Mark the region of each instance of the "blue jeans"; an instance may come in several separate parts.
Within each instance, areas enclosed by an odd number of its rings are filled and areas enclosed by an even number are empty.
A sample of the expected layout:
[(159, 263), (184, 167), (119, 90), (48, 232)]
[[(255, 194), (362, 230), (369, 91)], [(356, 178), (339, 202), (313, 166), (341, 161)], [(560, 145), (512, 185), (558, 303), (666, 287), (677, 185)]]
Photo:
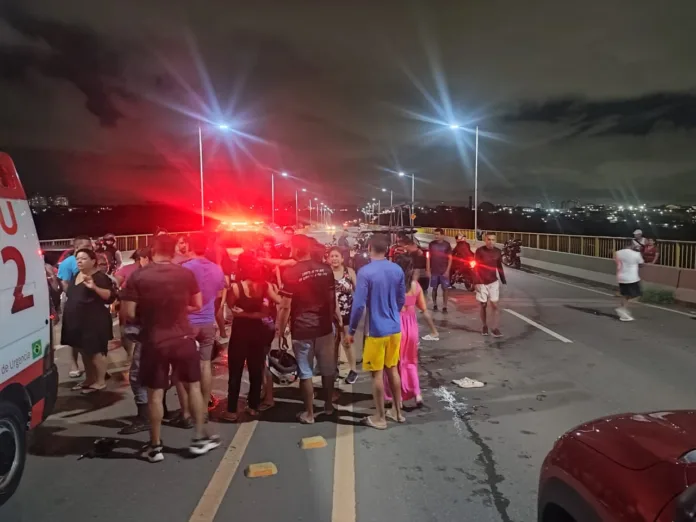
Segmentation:
[(148, 405), (148, 399), (147, 388), (143, 386), (140, 378), (141, 360), (142, 344), (139, 342), (135, 342), (129, 376), (130, 385), (134, 395), (136, 405)]

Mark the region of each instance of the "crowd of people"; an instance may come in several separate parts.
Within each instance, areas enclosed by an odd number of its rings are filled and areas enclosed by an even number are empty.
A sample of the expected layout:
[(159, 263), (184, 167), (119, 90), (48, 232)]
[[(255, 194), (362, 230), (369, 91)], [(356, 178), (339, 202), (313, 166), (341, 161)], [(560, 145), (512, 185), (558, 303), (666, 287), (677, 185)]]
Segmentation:
[[(147, 246), (134, 251), (131, 263), (123, 263), (114, 242), (107, 242), (115, 262), (99, 262), (103, 247), (86, 237), (75, 238), (72, 250), (61, 261), (56, 274), (63, 292), (61, 343), (73, 349), (70, 377), (81, 380), (72, 389), (87, 396), (106, 389), (108, 347), (113, 335), (114, 317), (119, 321), (121, 343), (128, 356), (130, 382), (138, 412), (132, 424), (121, 430), (125, 435), (150, 430), (150, 440), (141, 455), (153, 463), (164, 459), (161, 427), (164, 418), (173, 426), (195, 430), (189, 452), (200, 456), (220, 445), (219, 437), (208, 430), (208, 415), (219, 403), (212, 393), (212, 362), (226, 343), (228, 352), (228, 398), (218, 420), (232, 422), (257, 417), (275, 405), (269, 355), (274, 339), (286, 341), (302, 396), (303, 408), (296, 420), (310, 425), (318, 415), (335, 416), (334, 388), (339, 376), (339, 354), (343, 350), (349, 371), (341, 379), (350, 386), (358, 380), (358, 356), (353, 346), (358, 325), (367, 310), (362, 366), (371, 375), (377, 414), (365, 418), (364, 424), (381, 430), (389, 419), (403, 423), (402, 401), (414, 400), (417, 406), (422, 404), (417, 368), (419, 337), (416, 309), (425, 313), (431, 332), (425, 339), (436, 340), (439, 334), (429, 316), (412, 257), (407, 251), (393, 263), (387, 260), (389, 240), (377, 234), (369, 243), (370, 262), (357, 274), (350, 266), (347, 233), (329, 249), (311, 237), (286, 229), (284, 242), (277, 245), (273, 238), (264, 238), (256, 251), (247, 249), (233, 261), (214, 233), (173, 236), (161, 229)], [(324, 404), (321, 410), (315, 411), (313, 376), (321, 376)], [(167, 411), (167, 390), (174, 387), (181, 407), (177, 415)], [(239, 402), (245, 368), (249, 387), (244, 405)], [(385, 398), (390, 409), (385, 412)]]

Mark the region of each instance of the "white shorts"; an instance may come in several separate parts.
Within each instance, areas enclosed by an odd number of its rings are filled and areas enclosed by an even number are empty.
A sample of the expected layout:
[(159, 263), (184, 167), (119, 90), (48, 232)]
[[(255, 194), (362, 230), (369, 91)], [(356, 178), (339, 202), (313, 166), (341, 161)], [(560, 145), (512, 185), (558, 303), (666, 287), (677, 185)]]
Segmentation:
[(496, 280), (495, 282), (488, 284), (475, 284), (476, 300), (481, 303), (494, 302), (498, 302), (500, 295), (500, 281)]

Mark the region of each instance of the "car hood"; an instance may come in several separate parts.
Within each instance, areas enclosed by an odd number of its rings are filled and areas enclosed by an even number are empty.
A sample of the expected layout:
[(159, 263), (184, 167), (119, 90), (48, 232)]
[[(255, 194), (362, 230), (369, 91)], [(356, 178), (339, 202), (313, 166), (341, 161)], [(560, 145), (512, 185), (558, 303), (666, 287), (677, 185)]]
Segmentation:
[(638, 470), (646, 469), (662, 461), (675, 461), (691, 450), (696, 449), (696, 410), (622, 414), (595, 420), (582, 425), (572, 431), (571, 435), (618, 464), (629, 469)]

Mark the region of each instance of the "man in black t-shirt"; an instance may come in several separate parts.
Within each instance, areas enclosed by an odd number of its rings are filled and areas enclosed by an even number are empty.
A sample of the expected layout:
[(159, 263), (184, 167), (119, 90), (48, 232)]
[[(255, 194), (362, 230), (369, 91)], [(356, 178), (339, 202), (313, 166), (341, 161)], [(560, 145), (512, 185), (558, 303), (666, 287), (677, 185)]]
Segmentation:
[[(480, 305), (480, 315), (482, 323), (482, 335), (487, 336), (489, 332), (488, 319), (490, 319), (491, 333), (495, 338), (503, 336), (499, 329), (499, 313), (500, 284), (507, 284), (502, 263), (502, 251), (495, 246), (496, 240), (495, 233), (490, 232), (484, 235), (485, 245), (477, 248), (475, 253), (476, 267), (476, 298)], [(490, 318), (487, 317), (487, 308), (490, 303), (491, 309)]]
[(442, 287), (443, 313), (447, 313), (448, 295), (448, 290), (450, 286), (450, 276), (452, 261), (452, 248), (448, 240), (445, 239), (444, 232), (440, 227), (435, 230), (435, 239), (429, 244), (429, 254), (426, 260), (427, 264), (427, 272), (430, 279), (430, 285), (432, 289), (433, 310), (438, 311), (437, 301), (438, 287)]
[(188, 317), (188, 313), (200, 310), (202, 303), (202, 297), (193, 272), (172, 263), (176, 241), (168, 236), (157, 236), (152, 245), (152, 262), (131, 275), (121, 297), (129, 320), (137, 317), (141, 330), (140, 336), (142, 344), (140, 376), (142, 384), (148, 388), (148, 399), (151, 440), (140, 453), (152, 463), (164, 460), (163, 447), (160, 434), (163, 415), (163, 404), (164, 392), (169, 386), (170, 366), (173, 378), (184, 384), (188, 388), (190, 408), (195, 419), (195, 436), (189, 448), (192, 455), (202, 455), (220, 445), (219, 437), (207, 434), (204, 427), (205, 406), (200, 387), (201, 370), (198, 349)]
[(280, 293), (282, 299), (279, 309), (277, 323), (277, 331), (282, 337), (289, 320), (293, 347), (298, 365), (298, 371), (305, 410), (297, 416), (302, 424), (310, 424), (314, 422), (314, 393), (312, 381), (315, 356), (318, 363), (325, 395), (325, 414), (330, 415), (334, 412), (332, 399), (336, 369), (333, 330), (333, 321), (336, 301), (334, 276), (329, 266), (311, 259), (313, 243), (308, 236), (297, 235), (292, 238), (292, 254), (297, 263), (286, 269), (283, 278), (284, 286)]

